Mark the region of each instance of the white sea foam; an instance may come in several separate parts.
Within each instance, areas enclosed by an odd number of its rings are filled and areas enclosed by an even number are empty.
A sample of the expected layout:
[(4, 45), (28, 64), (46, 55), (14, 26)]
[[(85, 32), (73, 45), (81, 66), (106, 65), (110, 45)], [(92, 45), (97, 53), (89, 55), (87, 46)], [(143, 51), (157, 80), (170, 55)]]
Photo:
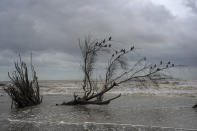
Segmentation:
[[(123, 95), (143, 94), (146, 95), (180, 95), (197, 96), (197, 80), (170, 80), (166, 82), (160, 82), (160, 83), (159, 87), (151, 85), (147, 86), (146, 87), (137, 85), (137, 83), (133, 82), (130, 83), (126, 83), (115, 88), (108, 92), (108, 94), (117, 94), (121, 93)], [(41, 93), (44, 95), (66, 95), (76, 93), (82, 93), (83, 91), (81, 88), (81, 82), (79, 81), (43, 81), (45, 82), (41, 82)]]
[[(197, 96), (197, 80), (177, 80), (172, 79), (174, 80), (164, 81), (160, 82), (159, 87), (151, 85), (145, 87), (143, 86), (139, 86), (138, 83), (133, 82), (122, 84), (124, 85), (120, 85), (117, 87), (116, 87), (107, 93), (110, 94), (117, 94), (121, 93), (123, 95), (131, 95), (135, 94), (139, 95), (175, 95)], [(81, 94), (83, 91), (81, 87), (82, 83), (79, 81), (56, 81), (52, 80), (54, 81), (40, 81), (40, 86), (41, 94), (44, 95), (71, 95), (75, 92), (76, 93)], [(6, 95), (2, 88), (1, 86), (0, 89), (0, 96)]]
[(8, 117), (8, 121), (16, 123), (29, 123), (34, 124), (32, 123), (39, 124), (51, 124), (64, 125), (66, 128), (66, 124), (70, 129), (79, 129), (83, 128), (85, 130), (117, 130), (134, 130), (132, 129), (143, 130), (141, 129), (145, 130), (149, 129), (150, 130), (155, 130), (155, 129), (160, 131), (165, 130), (184, 130), (188, 131), (193, 130), (197, 130), (195, 129), (187, 129), (179, 128), (169, 127), (153, 126), (142, 125), (126, 124), (110, 123), (102, 123), (92, 122), (76, 123), (72, 123), (63, 121), (55, 122), (33, 121), (26, 121), (14, 119), (9, 119)]

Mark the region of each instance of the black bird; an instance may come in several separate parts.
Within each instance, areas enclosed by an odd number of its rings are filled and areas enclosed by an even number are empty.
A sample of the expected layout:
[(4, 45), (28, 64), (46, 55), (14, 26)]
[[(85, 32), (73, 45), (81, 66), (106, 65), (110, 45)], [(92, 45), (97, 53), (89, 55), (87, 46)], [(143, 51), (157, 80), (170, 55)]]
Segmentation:
[(172, 67), (174, 67), (174, 64), (172, 64)]
[(169, 60), (168, 64), (172, 63), (170, 62)]
[(107, 45), (110, 47), (111, 47), (111, 44)]
[(114, 57), (114, 54), (112, 54), (112, 57)]
[(155, 63), (154, 68), (156, 68), (156, 64)]
[(113, 84), (114, 86), (118, 86), (118, 85), (115, 81)]
[(134, 48), (134, 46), (133, 46), (130, 48), (131, 52)]
[(105, 43), (105, 39), (104, 38), (103, 43)]
[(115, 51), (117, 55), (118, 52), (119, 51)]
[(98, 42), (96, 42), (96, 46), (98, 46)]
[(160, 61), (160, 65), (162, 65), (162, 61)]
[(166, 68), (168, 68), (168, 65), (166, 65)]
[(110, 42), (112, 38), (112, 37), (110, 35), (109, 40)]

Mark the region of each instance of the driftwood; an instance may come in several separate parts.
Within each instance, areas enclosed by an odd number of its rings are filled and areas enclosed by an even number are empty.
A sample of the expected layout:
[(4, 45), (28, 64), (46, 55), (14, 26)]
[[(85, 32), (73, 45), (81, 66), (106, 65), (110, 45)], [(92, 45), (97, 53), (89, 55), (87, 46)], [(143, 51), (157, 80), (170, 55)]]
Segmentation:
[[(64, 102), (60, 105), (74, 105), (81, 104), (79, 105), (90, 104), (96, 104), (100, 105), (104, 104), (108, 104), (113, 100), (120, 97), (121, 95), (122, 94), (117, 95), (117, 96), (110, 99), (104, 100), (104, 94), (106, 93), (115, 87), (118, 86), (123, 83), (130, 81), (137, 81), (141, 83), (142, 84), (146, 83), (148, 81), (154, 84), (158, 84), (157, 83), (156, 81), (162, 79), (161, 75), (157, 74), (162, 71), (170, 68), (175, 66), (170, 61), (166, 63), (162, 61), (157, 65), (148, 64), (148, 63), (145, 57), (140, 59), (132, 66), (129, 65), (128, 61), (124, 59), (124, 55), (125, 56), (131, 52), (134, 52), (134, 46), (132, 46), (128, 49), (120, 49), (122, 50), (113, 49), (111, 43), (114, 42), (111, 37), (108, 38), (100, 41), (98, 40), (91, 40), (90, 38), (86, 38), (83, 44), (82, 45), (80, 40), (79, 45), (81, 50), (82, 56), (82, 65), (81, 65), (84, 76), (82, 87), (84, 94), (81, 96), (79, 96), (74, 93), (73, 97), (75, 98), (71, 101), (67, 102)], [(104, 76), (104, 78), (102, 81), (102, 85), (98, 85), (99, 80), (98, 82), (94, 77), (93, 79), (93, 74), (99, 54), (107, 53), (108, 52), (113, 52), (108, 62)]]
[(13, 103), (16, 108), (22, 108), (27, 106), (31, 106), (39, 104), (42, 102), (42, 97), (40, 97), (38, 79), (36, 73), (32, 64), (32, 56), (31, 59), (31, 65), (32, 80), (29, 79), (28, 73), (28, 69), (26, 63), (21, 60), (21, 56), (19, 54), (19, 62), (15, 62), (14, 64), (15, 66), (15, 70), (12, 74), (12, 76), (8, 71), (8, 75), (11, 83), (8, 86), (4, 87), (4, 91), (11, 97), (12, 101), (11, 107), (13, 107)]
[(103, 105), (108, 104), (113, 100), (121, 96), (121, 94), (119, 94), (119, 95), (110, 99), (103, 101), (96, 100), (92, 101), (88, 101), (83, 99), (80, 99), (80, 97), (77, 99), (72, 100), (72, 101), (64, 103), (66, 102), (63, 102), (62, 105), (83, 105), (90, 104)]

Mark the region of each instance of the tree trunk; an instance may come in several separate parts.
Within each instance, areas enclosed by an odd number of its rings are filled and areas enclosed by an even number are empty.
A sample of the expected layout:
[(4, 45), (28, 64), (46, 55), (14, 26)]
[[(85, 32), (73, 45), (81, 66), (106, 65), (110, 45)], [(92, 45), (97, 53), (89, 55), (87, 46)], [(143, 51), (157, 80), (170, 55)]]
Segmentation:
[(80, 98), (72, 100), (73, 101), (65, 102), (64, 102), (60, 105), (85, 105), (89, 104), (104, 105), (109, 104), (111, 101), (121, 96), (121, 94), (119, 94), (119, 95), (107, 100), (101, 101), (103, 100), (97, 100), (91, 101)]

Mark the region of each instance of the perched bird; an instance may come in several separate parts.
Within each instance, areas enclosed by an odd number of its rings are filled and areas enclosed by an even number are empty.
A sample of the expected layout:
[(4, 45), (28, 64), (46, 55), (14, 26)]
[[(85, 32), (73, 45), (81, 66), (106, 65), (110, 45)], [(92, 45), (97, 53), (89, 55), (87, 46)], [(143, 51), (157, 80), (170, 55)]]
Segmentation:
[(115, 51), (116, 55), (118, 52), (119, 51)]
[(97, 41), (95, 45), (98, 46), (98, 42)]
[(118, 86), (118, 85), (115, 81), (113, 84), (114, 86)]
[(172, 67), (174, 67), (174, 64), (172, 64)]
[(134, 48), (134, 46), (133, 46), (130, 48), (131, 52)]
[(124, 54), (126, 52), (124, 48), (123, 51)]
[(152, 69), (152, 66), (149, 68)]
[(114, 57), (114, 54), (112, 54), (112, 57)]
[(168, 65), (166, 65), (166, 68), (168, 68)]
[(144, 61), (146, 61), (146, 57), (144, 57)]
[(160, 65), (162, 65), (162, 61), (160, 61)]
[(156, 68), (156, 64), (155, 63), (154, 68)]
[(157, 67), (157, 71), (160, 71), (162, 69), (158, 68)]
[(105, 43), (105, 39), (104, 38), (103, 43)]
[(109, 44), (108, 47), (111, 47), (111, 44)]
[(168, 64), (172, 63), (170, 62), (169, 60)]
[(110, 35), (109, 40), (110, 42), (112, 38), (112, 37)]

